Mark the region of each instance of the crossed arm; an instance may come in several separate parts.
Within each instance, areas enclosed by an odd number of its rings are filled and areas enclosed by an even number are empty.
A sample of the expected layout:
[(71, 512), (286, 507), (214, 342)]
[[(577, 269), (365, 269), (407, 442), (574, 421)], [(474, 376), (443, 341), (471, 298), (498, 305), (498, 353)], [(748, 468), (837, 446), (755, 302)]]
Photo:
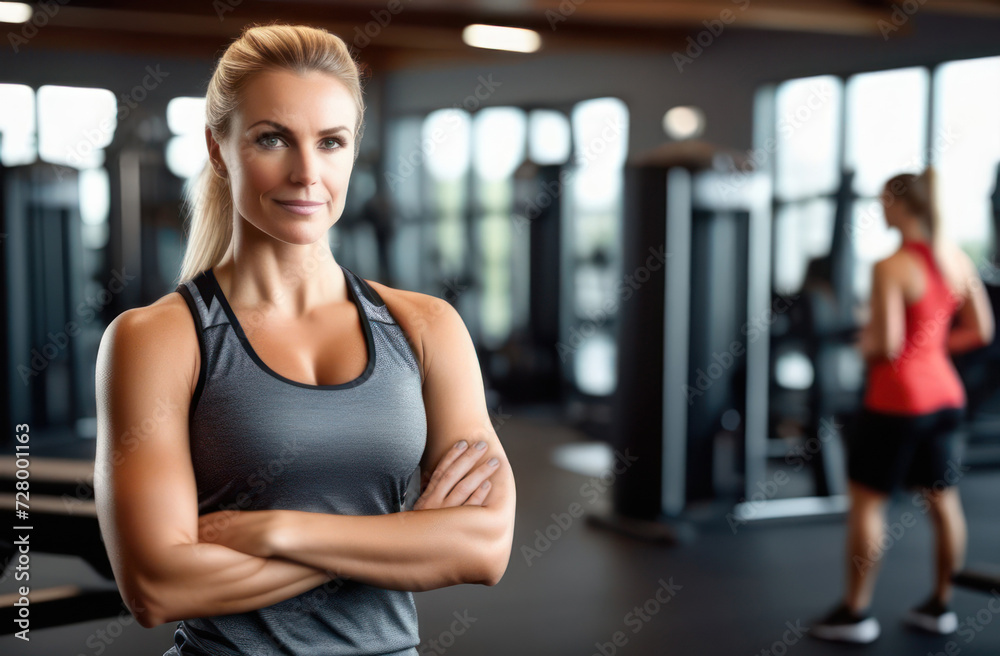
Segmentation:
[(285, 558), (344, 577), (389, 589), (421, 591), (463, 583), (495, 584), (501, 579), (509, 560), (514, 526), (515, 492), (513, 474), (488, 414), (479, 364), (471, 338), (458, 313), (444, 300), (432, 299), (433, 330), (421, 330), (424, 401), (427, 419), (427, 442), (420, 470), (425, 473), (434, 465), (433, 475), (422, 474), (422, 493), (413, 510), (383, 515), (361, 516), (328, 514), (288, 510), (252, 511), (220, 511), (199, 518), (199, 542), (214, 542), (256, 556)]
[[(512, 470), (489, 420), (479, 367), (468, 331), (449, 305), (422, 338), (427, 440), (421, 463), (424, 488), (412, 511), (374, 516), (343, 516), (282, 510), (197, 515), (197, 494), (187, 437), (189, 403), (199, 370), (198, 347), (190, 312), (175, 300), (124, 312), (105, 332), (98, 358), (98, 451), (95, 463), (95, 490), (102, 533), (123, 599), (140, 624), (148, 628), (179, 619), (244, 612), (275, 604), (342, 576), (390, 589), (426, 590), (458, 583), (495, 584), (506, 570), (513, 534), (515, 494)], [(485, 450), (451, 448), (461, 439), (486, 442)], [(479, 486), (486, 478), (493, 484), (487, 490)], [(491, 468), (486, 462), (495, 456), (499, 464)]]

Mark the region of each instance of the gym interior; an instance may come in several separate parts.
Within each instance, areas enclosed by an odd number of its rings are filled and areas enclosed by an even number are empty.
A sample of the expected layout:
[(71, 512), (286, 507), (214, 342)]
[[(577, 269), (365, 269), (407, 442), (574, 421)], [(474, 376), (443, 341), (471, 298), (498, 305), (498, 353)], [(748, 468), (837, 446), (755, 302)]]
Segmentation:
[[(852, 648), (810, 636), (811, 628), (844, 595), (849, 491), (847, 432), (861, 410), (867, 372), (857, 339), (870, 315), (873, 267), (900, 247), (900, 233), (887, 226), (878, 194), (896, 173), (937, 169), (943, 232), (974, 262), (994, 316), (1000, 299), (1000, 3), (988, 0), (659, 0), (389, 0), (52, 1), (0, 6), (0, 213), (0, 368), (3, 372), (0, 496), (3, 500), (0, 653), (48, 656), (161, 654), (171, 646), (175, 621), (145, 629), (132, 618), (118, 591), (101, 534), (94, 497), (96, 438), (95, 362), (102, 335), (115, 316), (174, 292), (185, 241), (185, 190), (206, 163), (204, 93), (216, 60), (246, 24), (278, 21), (324, 27), (348, 43), (365, 73), (366, 127), (342, 216), (328, 233), (335, 260), (365, 279), (445, 299), (457, 309), (475, 345), (493, 425), (513, 468), (517, 491), (516, 525), (507, 571), (496, 586), (462, 585), (415, 593), (423, 654), (632, 655), (841, 654)], [(962, 459), (950, 462), (946, 483), (959, 489), (968, 527), (967, 553), (950, 601), (960, 625), (945, 636), (914, 629), (901, 618), (934, 587), (935, 527), (919, 495), (901, 488), (892, 495), (877, 551), (878, 578), (870, 608), (883, 630), (864, 654), (973, 656), (1000, 653), (1000, 529), (994, 504), (1000, 493), (1000, 344), (992, 343), (952, 357), (969, 400), (959, 432)], [(18, 550), (17, 483), (30, 470), (31, 557)], [(23, 567), (30, 559), (30, 642), (18, 637)], [(30, 426), (30, 454), (17, 451), (23, 426)]]

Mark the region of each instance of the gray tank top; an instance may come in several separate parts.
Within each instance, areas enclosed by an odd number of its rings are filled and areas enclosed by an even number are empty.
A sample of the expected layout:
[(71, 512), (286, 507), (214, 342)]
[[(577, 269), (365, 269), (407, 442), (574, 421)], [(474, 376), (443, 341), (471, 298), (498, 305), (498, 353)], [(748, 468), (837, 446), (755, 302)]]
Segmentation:
[[(368, 365), (359, 378), (339, 385), (310, 385), (288, 379), (270, 369), (254, 351), (210, 268), (177, 287), (193, 314), (201, 348), (201, 368), (189, 415), (190, 446), (198, 494), (199, 516), (224, 509), (252, 510), (281, 509), (348, 515), (388, 514), (411, 508), (419, 489), (418, 465), (427, 441), (420, 368), (407, 338), (379, 295), (362, 279), (341, 265), (347, 280), (349, 295), (359, 311), (367, 347)], [(174, 646), (163, 656), (210, 655), (228, 656), (385, 654), (417, 656), (418, 622), (412, 592), (383, 589), (340, 577), (295, 597), (258, 610), (236, 614), (186, 619), (175, 627)]]

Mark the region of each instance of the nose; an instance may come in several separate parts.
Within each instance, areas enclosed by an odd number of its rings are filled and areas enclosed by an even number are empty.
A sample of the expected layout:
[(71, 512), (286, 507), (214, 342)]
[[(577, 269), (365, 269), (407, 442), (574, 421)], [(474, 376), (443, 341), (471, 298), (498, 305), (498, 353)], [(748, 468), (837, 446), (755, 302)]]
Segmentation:
[(291, 164), (290, 179), (293, 183), (307, 185), (315, 184), (319, 177), (319, 164), (318, 155), (310, 149), (299, 149), (297, 154), (293, 156)]

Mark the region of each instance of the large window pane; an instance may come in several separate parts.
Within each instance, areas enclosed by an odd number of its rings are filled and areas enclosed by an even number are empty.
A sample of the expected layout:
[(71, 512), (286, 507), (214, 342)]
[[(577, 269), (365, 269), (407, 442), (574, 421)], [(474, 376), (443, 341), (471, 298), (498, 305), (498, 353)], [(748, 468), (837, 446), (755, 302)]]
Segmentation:
[(847, 133), (845, 158), (847, 167), (855, 171), (854, 190), (859, 196), (876, 196), (889, 178), (900, 172), (919, 172), (926, 164), (927, 104), (929, 80), (927, 70), (923, 68), (908, 68), (856, 75), (849, 80), (847, 87)]
[(92, 168), (104, 164), (104, 148), (111, 143), (117, 124), (117, 100), (111, 91), (100, 89), (46, 85), (38, 90), (39, 156), (46, 162), (70, 166), (80, 169)]
[(486, 108), (475, 115), (473, 126), (473, 167), (476, 174), (478, 210), (478, 242), (479, 256), (475, 265), (479, 267), (482, 284), (481, 314), (483, 343), (490, 348), (497, 347), (508, 337), (511, 329), (513, 297), (512, 282), (512, 238), (513, 172), (524, 161), (526, 146), (527, 120), (523, 111), (512, 107)]
[(788, 81), (779, 86), (775, 97), (776, 115), (776, 194), (783, 200), (802, 198), (811, 195), (832, 193), (836, 190), (839, 179), (839, 153), (842, 85), (839, 79), (832, 76), (821, 76)]
[(569, 159), (571, 148), (571, 138), (569, 122), (565, 115), (560, 112), (552, 110), (535, 110), (529, 113), (529, 158), (537, 164), (562, 164)]
[(466, 198), (466, 177), (470, 163), (471, 119), (467, 112), (457, 109), (444, 109), (433, 112), (427, 116), (423, 123), (421, 144), (424, 154), (425, 169), (430, 179), (431, 206), (437, 217), (436, 233), (430, 255), (434, 262), (435, 274), (443, 280), (464, 274), (464, 259), (468, 249), (464, 218)]
[(992, 236), (990, 212), (990, 196), (996, 183), (998, 162), (1000, 158), (1000, 56), (947, 63), (940, 67), (935, 78), (935, 107), (932, 158), (939, 171), (940, 193), (943, 229), (978, 260), (991, 252)]
[(802, 288), (811, 260), (828, 255), (831, 248), (835, 206), (832, 200), (821, 198), (803, 202), (784, 204), (777, 211), (774, 222), (775, 239), (774, 266), (774, 288), (780, 293), (794, 293)]
[(614, 347), (616, 319), (605, 312), (606, 302), (615, 300), (615, 287), (621, 268), (620, 240), (623, 173), (628, 141), (628, 108), (618, 98), (601, 98), (578, 103), (572, 112), (571, 121), (575, 159), (570, 180), (564, 227), (568, 243), (563, 255), (565, 263), (568, 307), (564, 308), (563, 333), (567, 343), (570, 334), (582, 334), (567, 372), (579, 389), (590, 394), (603, 395), (613, 393), (616, 384)]
[(887, 226), (881, 205), (877, 199), (867, 198), (856, 201), (853, 206), (849, 233), (853, 244), (856, 261), (854, 272), (854, 289), (857, 300), (867, 301), (870, 295), (871, 271), (874, 264), (892, 254), (900, 246), (900, 236), (898, 231)]
[(31, 87), (17, 84), (0, 84), (0, 158), (0, 162), (7, 167), (32, 163), (36, 157), (35, 94)]

